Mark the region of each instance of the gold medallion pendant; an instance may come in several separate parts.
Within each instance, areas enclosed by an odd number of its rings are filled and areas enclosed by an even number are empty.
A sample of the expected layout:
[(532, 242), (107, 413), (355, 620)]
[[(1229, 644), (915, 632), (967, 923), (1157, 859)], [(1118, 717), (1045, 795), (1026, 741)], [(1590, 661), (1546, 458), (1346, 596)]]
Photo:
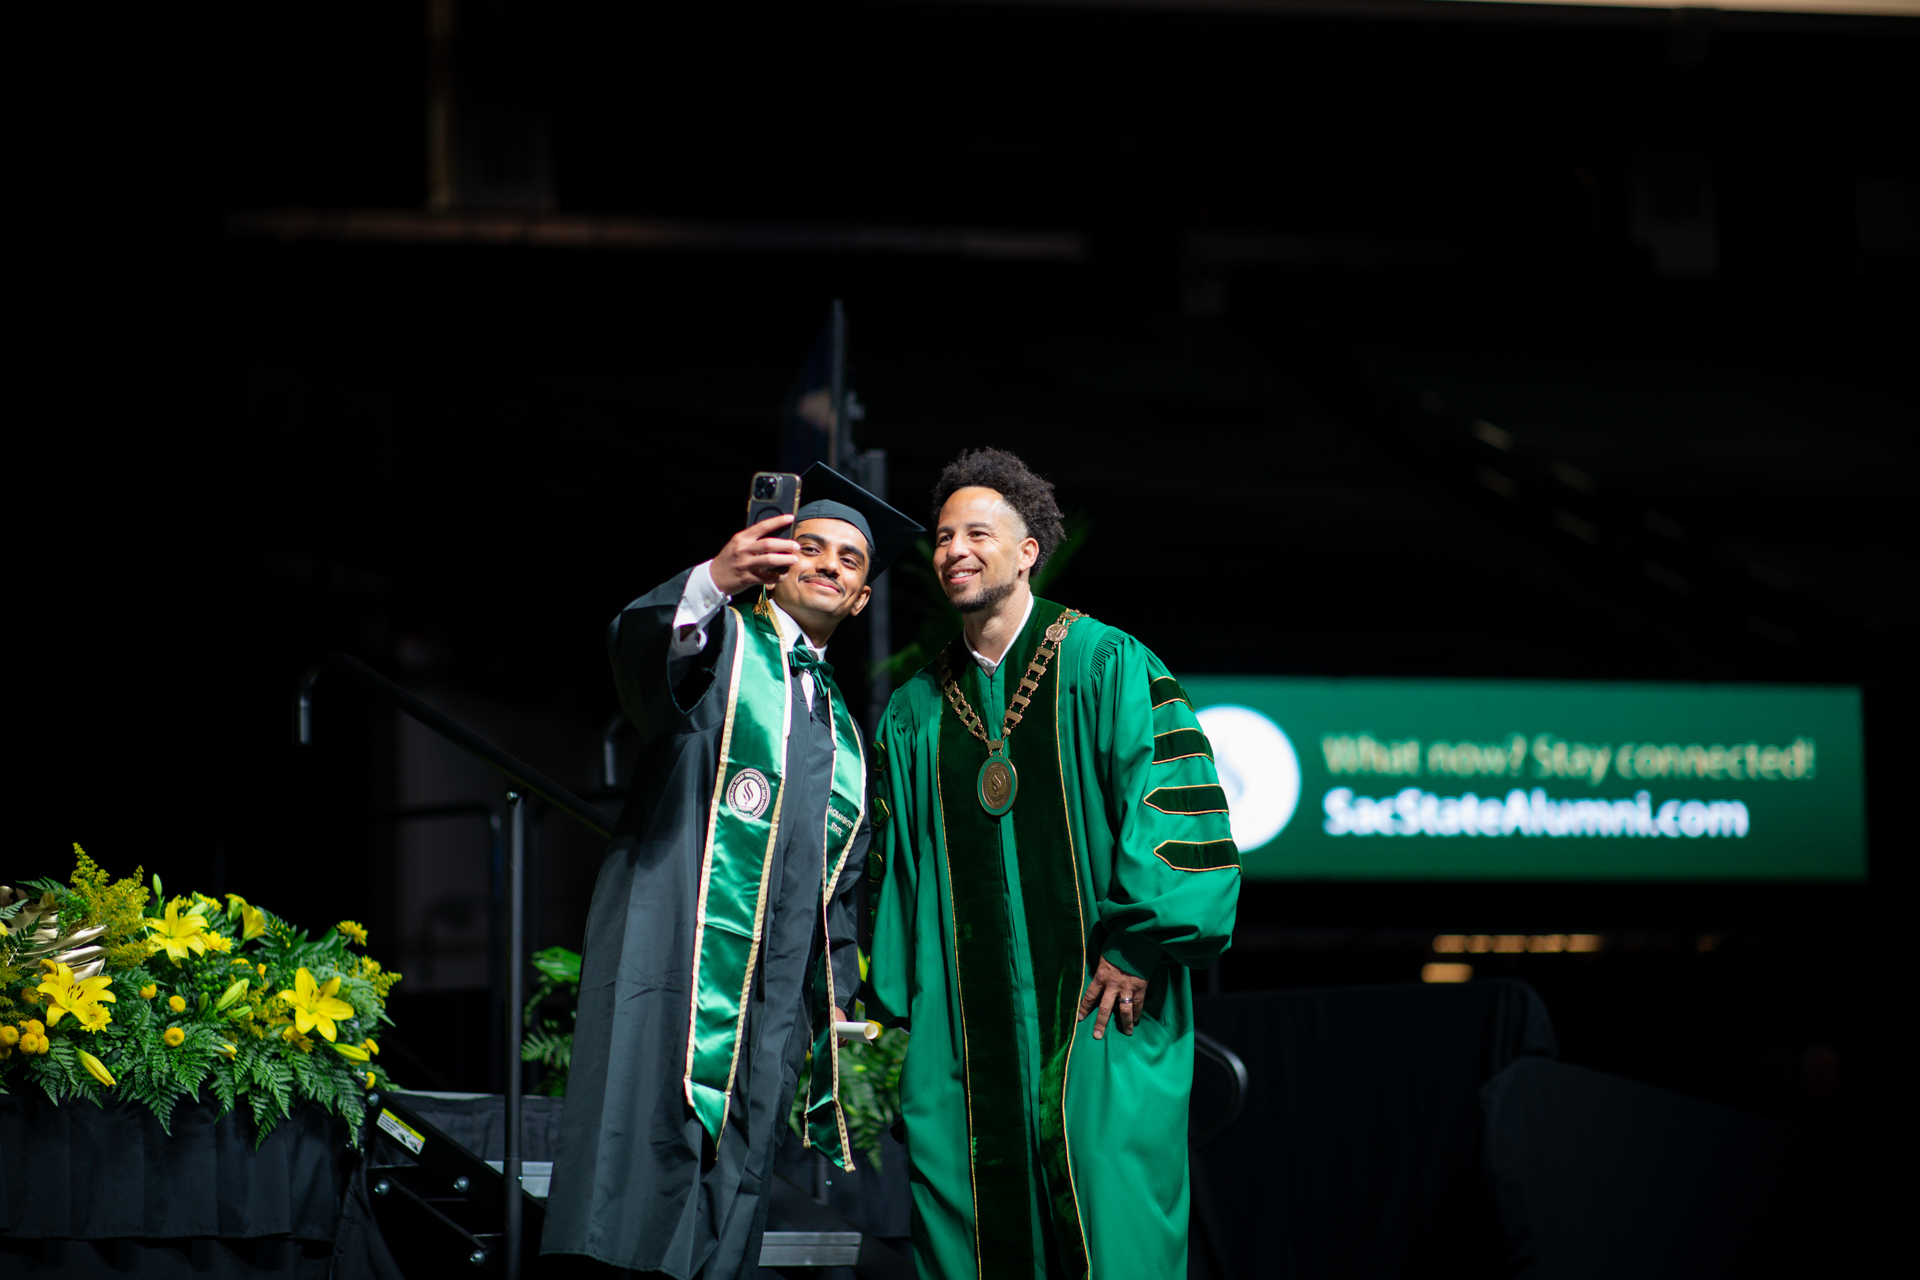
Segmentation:
[(999, 754), (1003, 744), (997, 741), (990, 743), (990, 755), (980, 768), (977, 777), (977, 794), (984, 809), (992, 816), (1001, 816), (1010, 810), (1017, 796), (1018, 778), (1013, 766)]
[(939, 660), (938, 681), (959, 719), (972, 735), (987, 745), (989, 754), (976, 777), (976, 794), (989, 815), (999, 817), (1010, 811), (1017, 797), (1018, 777), (1014, 767), (1003, 755), (1007, 739), (1023, 717), (1064, 640), (1070, 625), (1082, 615), (1074, 610), (1066, 610), (1045, 631), (1046, 644), (1039, 645), (1004, 714), (1000, 739), (989, 739), (982, 721), (962, 692), (952, 672), (948, 653), (943, 651)]

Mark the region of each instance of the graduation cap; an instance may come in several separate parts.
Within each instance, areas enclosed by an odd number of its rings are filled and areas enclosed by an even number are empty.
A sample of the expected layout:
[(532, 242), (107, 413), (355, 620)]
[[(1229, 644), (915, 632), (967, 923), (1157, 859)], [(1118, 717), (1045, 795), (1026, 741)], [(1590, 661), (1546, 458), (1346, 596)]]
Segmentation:
[(801, 475), (802, 505), (797, 509), (793, 529), (806, 520), (822, 518), (841, 520), (853, 525), (866, 539), (871, 555), (867, 581), (879, 576), (910, 544), (913, 538), (924, 531), (923, 527), (879, 498), (823, 463), (815, 463)]

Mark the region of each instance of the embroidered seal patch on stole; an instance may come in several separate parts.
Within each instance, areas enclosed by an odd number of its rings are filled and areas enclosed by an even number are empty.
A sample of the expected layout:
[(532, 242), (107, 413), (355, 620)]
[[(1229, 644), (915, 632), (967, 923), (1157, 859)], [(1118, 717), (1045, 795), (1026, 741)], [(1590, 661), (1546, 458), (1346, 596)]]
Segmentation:
[(772, 788), (766, 776), (758, 769), (748, 768), (738, 773), (729, 784), (726, 793), (727, 804), (737, 813), (749, 818), (757, 818), (768, 808), (772, 794)]

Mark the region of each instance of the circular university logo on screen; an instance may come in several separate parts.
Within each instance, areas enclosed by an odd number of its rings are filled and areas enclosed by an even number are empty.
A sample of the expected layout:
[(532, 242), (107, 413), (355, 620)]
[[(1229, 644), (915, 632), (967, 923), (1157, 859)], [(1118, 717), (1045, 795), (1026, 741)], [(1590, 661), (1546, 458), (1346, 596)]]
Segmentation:
[(1215, 764), (1229, 807), (1232, 837), (1238, 849), (1246, 853), (1264, 846), (1278, 836), (1294, 814), (1302, 785), (1298, 758), (1287, 736), (1275, 722), (1257, 711), (1242, 706), (1220, 705), (1202, 709), (1196, 714), (1213, 749)]
[(765, 775), (757, 769), (747, 768), (735, 776), (727, 787), (726, 798), (729, 805), (737, 813), (748, 818), (758, 818), (765, 812), (771, 797), (771, 786)]

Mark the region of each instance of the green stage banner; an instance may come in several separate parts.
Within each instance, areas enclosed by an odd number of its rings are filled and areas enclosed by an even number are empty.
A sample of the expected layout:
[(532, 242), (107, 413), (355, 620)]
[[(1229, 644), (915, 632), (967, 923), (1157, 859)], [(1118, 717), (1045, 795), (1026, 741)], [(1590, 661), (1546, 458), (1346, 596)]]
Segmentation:
[(1194, 676), (1181, 678), (1215, 753), (1246, 875), (1268, 879), (1860, 881), (1866, 872), (1863, 760), (1859, 690), (1839, 687), (1628, 684)]

